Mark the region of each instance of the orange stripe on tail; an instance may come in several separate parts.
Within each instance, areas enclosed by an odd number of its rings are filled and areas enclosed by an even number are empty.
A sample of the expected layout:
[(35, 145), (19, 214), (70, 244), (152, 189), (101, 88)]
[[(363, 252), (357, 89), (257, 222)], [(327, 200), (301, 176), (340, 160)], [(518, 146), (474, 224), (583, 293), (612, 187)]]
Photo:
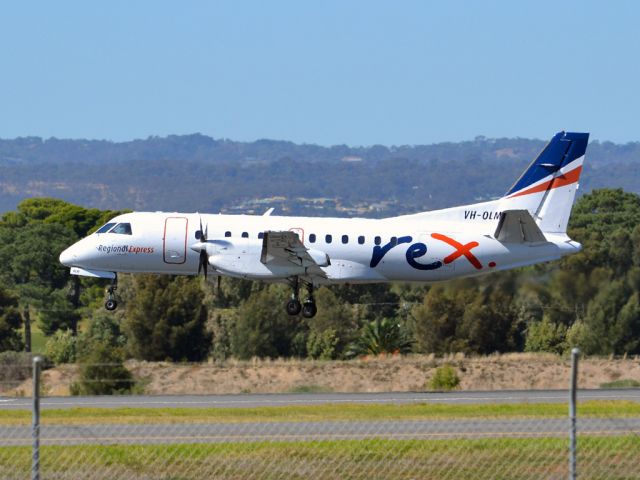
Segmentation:
[(546, 191), (548, 189), (552, 189), (568, 185), (578, 181), (582, 170), (582, 166), (578, 166), (578, 167), (566, 173), (546, 182), (514, 194), (507, 198), (512, 198), (524, 195)]

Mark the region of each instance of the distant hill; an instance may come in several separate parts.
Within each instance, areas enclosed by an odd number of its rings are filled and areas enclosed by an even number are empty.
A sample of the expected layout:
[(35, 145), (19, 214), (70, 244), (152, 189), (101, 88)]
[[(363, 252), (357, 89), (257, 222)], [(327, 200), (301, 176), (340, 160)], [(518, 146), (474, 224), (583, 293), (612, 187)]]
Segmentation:
[[(545, 141), (519, 138), (490, 139), (480, 136), (472, 141), (428, 145), (351, 147), (344, 145), (328, 147), (270, 140), (239, 142), (195, 134), (179, 136), (154, 137), (126, 142), (48, 139), (33, 137), (0, 140), (0, 212), (11, 210), (25, 197), (52, 196), (88, 207), (118, 209), (260, 213), (273, 205), (282, 214), (385, 216), (438, 208), (500, 196), (507, 190), (519, 174), (544, 146)], [(621, 145), (608, 142), (591, 142), (587, 152), (588, 163), (583, 175), (582, 192), (604, 187), (620, 187), (640, 194), (640, 141)]]

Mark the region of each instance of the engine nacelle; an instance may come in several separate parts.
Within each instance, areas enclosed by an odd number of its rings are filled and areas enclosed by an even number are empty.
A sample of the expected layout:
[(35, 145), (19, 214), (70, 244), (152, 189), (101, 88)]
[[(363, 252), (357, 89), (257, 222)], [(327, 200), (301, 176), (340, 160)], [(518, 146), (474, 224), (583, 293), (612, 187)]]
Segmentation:
[(316, 264), (321, 267), (326, 267), (332, 264), (330, 260), (329, 255), (324, 252), (318, 250), (310, 249), (308, 253)]
[(217, 271), (223, 274), (239, 278), (256, 279), (272, 279), (275, 277), (286, 278), (292, 276), (304, 274), (304, 268), (291, 264), (279, 263), (266, 265), (260, 262), (259, 255), (245, 252), (233, 253), (229, 252), (224, 254), (214, 254), (209, 257), (209, 264)]

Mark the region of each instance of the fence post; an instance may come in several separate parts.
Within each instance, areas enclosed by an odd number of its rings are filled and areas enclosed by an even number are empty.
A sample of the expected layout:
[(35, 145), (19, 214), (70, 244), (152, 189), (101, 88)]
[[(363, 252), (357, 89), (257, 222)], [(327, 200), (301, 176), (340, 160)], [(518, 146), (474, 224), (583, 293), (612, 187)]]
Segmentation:
[(31, 480), (40, 480), (40, 453), (39, 449), (40, 431), (40, 376), (42, 357), (36, 355), (33, 359), (33, 397), (32, 420), (32, 457)]
[(570, 440), (569, 479), (574, 480), (577, 478), (576, 463), (577, 441), (576, 441), (577, 409), (577, 387), (578, 365), (580, 350), (577, 348), (573, 348), (571, 352), (571, 387), (570, 396), (569, 415), (571, 424), (570, 429)]

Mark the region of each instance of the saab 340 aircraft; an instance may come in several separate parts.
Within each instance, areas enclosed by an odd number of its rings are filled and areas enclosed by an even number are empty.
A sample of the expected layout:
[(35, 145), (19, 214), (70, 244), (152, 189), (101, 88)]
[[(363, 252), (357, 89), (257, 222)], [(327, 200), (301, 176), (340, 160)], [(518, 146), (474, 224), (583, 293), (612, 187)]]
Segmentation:
[[(561, 132), (553, 137), (543, 150), (501, 199), (440, 210), (381, 219), (288, 217), (271, 215), (273, 208), (261, 216), (188, 213), (136, 212), (117, 216), (95, 232), (62, 252), (59, 262), (71, 268), (71, 274), (111, 279), (105, 306), (109, 311), (116, 308), (115, 292), (118, 272), (193, 275), (202, 273), (246, 279), (289, 283), (293, 293), (286, 305), (286, 313), (312, 318), (317, 311), (313, 293), (317, 286), (337, 283), (434, 282), (481, 274), (555, 260), (580, 251), (581, 245), (568, 237), (566, 230), (582, 167), (589, 134)], [(300, 301), (300, 289), (308, 292), (304, 301)]]

